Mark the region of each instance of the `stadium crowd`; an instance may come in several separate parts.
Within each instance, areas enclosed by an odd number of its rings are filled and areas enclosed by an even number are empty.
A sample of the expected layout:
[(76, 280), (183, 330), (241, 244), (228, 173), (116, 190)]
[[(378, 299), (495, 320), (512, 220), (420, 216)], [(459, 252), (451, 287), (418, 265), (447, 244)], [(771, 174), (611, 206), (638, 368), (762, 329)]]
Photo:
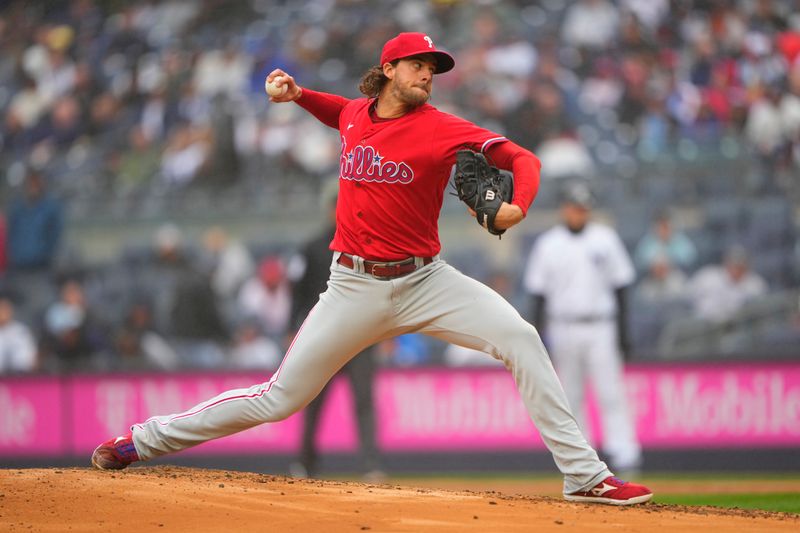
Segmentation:
[[(401, 30), (426, 31), (457, 58), (458, 68), (437, 78), (433, 104), (507, 135), (535, 152), (543, 162), (539, 208), (555, 207), (559, 182), (588, 180), (635, 258), (640, 280), (632, 292), (634, 345), (640, 353), (657, 352), (670, 317), (690, 315), (696, 323), (731, 324), (749, 301), (800, 286), (800, 249), (796, 238), (800, 166), (800, 12), (790, 0), (672, 0), (418, 1), (372, 3), (358, 0), (251, 0), (246, 2), (154, 0), (132, 4), (75, 0), (60, 2), (5, 1), (0, 9), (0, 162), (4, 171), (0, 208), (0, 371), (275, 365), (290, 331), (292, 253), (258, 250), (212, 227), (200, 242), (188, 242), (177, 225), (164, 225), (146, 245), (124, 248), (108, 265), (65, 260), (64, 227), (73, 221), (99, 216), (177, 219), (192, 211), (187, 199), (232, 194), (236, 211), (291, 208), (289, 190), (315, 198), (338, 171), (338, 137), (295, 106), (269, 106), (262, 91), (265, 74), (279, 65), (305, 85), (355, 98), (359, 76), (374, 63), (381, 43)], [(438, 362), (439, 348), (409, 336), (388, 349), (400, 363)], [(768, 328), (774, 342), (795, 346), (800, 336), (796, 308)], [(695, 224), (663, 211), (651, 220), (653, 205), (692, 209), (701, 216)], [(518, 272), (504, 272), (511, 300), (515, 299)]]

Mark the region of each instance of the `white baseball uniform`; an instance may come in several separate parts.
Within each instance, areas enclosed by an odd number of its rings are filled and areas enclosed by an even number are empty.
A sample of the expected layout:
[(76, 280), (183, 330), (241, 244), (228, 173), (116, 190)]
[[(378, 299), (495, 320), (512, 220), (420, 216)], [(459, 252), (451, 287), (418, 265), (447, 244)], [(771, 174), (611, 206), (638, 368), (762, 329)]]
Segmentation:
[(631, 260), (619, 236), (608, 226), (589, 222), (582, 231), (574, 233), (562, 224), (543, 233), (536, 242), (529, 257), (524, 279), (525, 289), (533, 294), (544, 296), (546, 305), (547, 338), (556, 369), (562, 381), (571, 407), (582, 428), (586, 428), (583, 407), (586, 382), (591, 381), (601, 411), (603, 435), (603, 448), (617, 469), (635, 469), (641, 461), (641, 451), (626, 401), (616, 323), (617, 306), (614, 291), (634, 282), (635, 273)]

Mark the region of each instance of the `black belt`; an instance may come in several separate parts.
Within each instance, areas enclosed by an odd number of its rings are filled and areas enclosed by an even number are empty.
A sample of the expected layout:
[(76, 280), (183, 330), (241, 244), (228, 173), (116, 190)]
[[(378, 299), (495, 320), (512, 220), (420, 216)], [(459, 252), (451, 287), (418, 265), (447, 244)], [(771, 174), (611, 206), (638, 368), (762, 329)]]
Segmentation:
[[(396, 261), (376, 261), (364, 260), (364, 272), (376, 278), (387, 279), (391, 279), (404, 276), (413, 272), (418, 268), (414, 256), (404, 260)], [(354, 269), (355, 263), (352, 256), (342, 253), (337, 260), (338, 263), (350, 269)], [(434, 257), (422, 257), (422, 265), (428, 265), (434, 261)]]

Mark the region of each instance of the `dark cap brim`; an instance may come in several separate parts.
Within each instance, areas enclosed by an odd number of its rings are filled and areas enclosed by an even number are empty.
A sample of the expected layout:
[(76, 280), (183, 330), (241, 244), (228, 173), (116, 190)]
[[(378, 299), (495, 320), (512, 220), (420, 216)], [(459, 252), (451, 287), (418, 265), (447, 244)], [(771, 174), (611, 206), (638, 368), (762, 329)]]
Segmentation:
[(419, 55), (431, 54), (436, 59), (436, 67), (435, 74), (440, 74), (452, 70), (455, 65), (455, 59), (449, 54), (439, 50), (432, 51), (426, 48), (399, 57), (388, 60), (387, 62), (393, 61), (396, 59), (403, 59)]
[(455, 65), (455, 61), (452, 56), (445, 52), (439, 51), (430, 52), (436, 59), (437, 64), (435, 73), (440, 74), (449, 71), (453, 69)]

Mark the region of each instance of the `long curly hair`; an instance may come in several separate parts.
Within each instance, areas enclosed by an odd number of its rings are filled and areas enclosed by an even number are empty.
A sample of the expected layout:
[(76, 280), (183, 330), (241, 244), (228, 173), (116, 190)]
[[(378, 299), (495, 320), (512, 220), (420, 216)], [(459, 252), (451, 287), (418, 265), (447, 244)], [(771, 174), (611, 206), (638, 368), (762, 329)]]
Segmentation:
[[(374, 98), (378, 96), (386, 84), (390, 80), (383, 74), (383, 69), (381, 65), (370, 67), (362, 77), (358, 88), (364, 95), (370, 98)], [(396, 66), (399, 60), (391, 61), (392, 66)]]

